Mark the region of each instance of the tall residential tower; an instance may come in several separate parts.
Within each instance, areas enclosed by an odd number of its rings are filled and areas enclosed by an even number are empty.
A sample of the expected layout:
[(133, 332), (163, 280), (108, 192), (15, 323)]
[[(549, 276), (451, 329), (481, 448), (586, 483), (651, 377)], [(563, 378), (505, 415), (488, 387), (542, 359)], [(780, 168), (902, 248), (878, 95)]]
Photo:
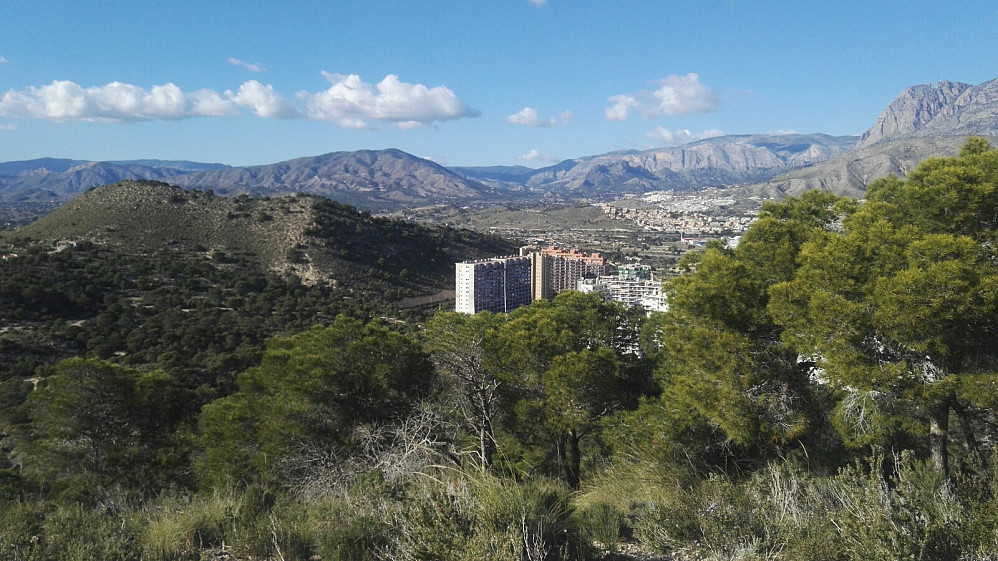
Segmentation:
[(530, 305), (531, 301), (531, 258), (526, 256), (510, 256), (456, 263), (456, 294), (455, 311), (464, 313), (473, 314), (483, 311), (489, 311), (495, 313), (506, 313), (518, 307)]

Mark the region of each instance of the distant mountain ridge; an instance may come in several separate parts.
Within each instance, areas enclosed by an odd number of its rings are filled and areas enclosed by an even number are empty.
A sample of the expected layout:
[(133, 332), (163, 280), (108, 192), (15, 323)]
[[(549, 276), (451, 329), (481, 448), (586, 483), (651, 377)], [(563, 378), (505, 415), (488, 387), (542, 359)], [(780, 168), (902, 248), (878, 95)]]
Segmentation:
[(855, 150), (805, 168), (787, 172), (767, 181), (739, 189), (743, 194), (767, 197), (779, 197), (798, 194), (811, 189), (821, 189), (848, 196), (862, 197), (868, 185), (877, 179), (891, 175), (903, 177), (920, 162), (930, 157), (955, 155), (970, 136), (986, 137), (994, 146), (998, 146), (998, 78), (975, 86), (965, 83), (944, 81), (910, 87), (901, 92), (881, 113), (874, 125), (863, 134)]
[(909, 137), (922, 138), (936, 136), (998, 136), (998, 79), (975, 86), (963, 83), (943, 81), (933, 85), (929, 84), (913, 86), (905, 90), (881, 113), (876, 122), (863, 136), (857, 147), (867, 147), (880, 142)]
[(370, 210), (470, 200), (486, 200), (494, 196), (491, 189), (477, 182), (463, 178), (440, 165), (395, 149), (374, 151), (339, 152), (259, 166), (233, 167), (215, 164), (153, 160), (109, 162), (45, 159), (0, 164), (0, 202), (67, 201), (90, 188), (125, 180), (159, 180), (185, 187), (211, 189), (220, 194), (282, 195), (300, 192), (322, 196)]
[(505, 187), (521, 186), (531, 191), (568, 198), (589, 197), (601, 198), (659, 190), (694, 189), (752, 182), (770, 178), (789, 170), (812, 165), (844, 153), (853, 148), (858, 138), (853, 136), (836, 137), (822, 134), (786, 134), (782, 135), (735, 135), (711, 138), (681, 146), (638, 151), (624, 151), (566, 161), (526, 173), (514, 167), (515, 173), (502, 174), (507, 168), (456, 168), (457, 173), (488, 183), (502, 183)]
[(173, 177), (170, 182), (186, 187), (211, 188), (220, 193), (281, 194), (300, 192), (322, 196), (363, 208), (385, 208), (422, 205), (434, 203), (487, 199), (491, 197), (491, 190), (480, 183), (463, 178), (434, 162), (420, 158), (396, 149), (330, 153), (320, 156), (300, 158), (275, 164), (199, 172)]

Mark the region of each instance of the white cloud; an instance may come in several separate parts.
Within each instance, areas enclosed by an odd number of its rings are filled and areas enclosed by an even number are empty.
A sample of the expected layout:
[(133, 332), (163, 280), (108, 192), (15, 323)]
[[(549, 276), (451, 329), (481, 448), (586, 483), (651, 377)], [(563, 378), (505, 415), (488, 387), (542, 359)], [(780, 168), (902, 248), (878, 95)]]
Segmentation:
[(4, 56), (0, 55), (0, 64), (6, 65), (10, 63), (9, 62)]
[(25, 116), (61, 122), (92, 121), (103, 122), (173, 120), (204, 116), (224, 116), (236, 114), (241, 107), (262, 118), (307, 118), (334, 122), (344, 128), (373, 129), (369, 121), (389, 122), (404, 130), (422, 127), (434, 121), (447, 120), (479, 115), (445, 86), (430, 87), (402, 82), (394, 75), (389, 75), (376, 85), (365, 83), (356, 75), (343, 76), (323, 73), (332, 84), (329, 89), (315, 94), (301, 91), (298, 95), (304, 106), (304, 111), (273, 88), (254, 80), (245, 81), (236, 91), (227, 90), (222, 94), (208, 88), (186, 93), (173, 83), (154, 86), (148, 90), (135, 85), (118, 82), (87, 88), (69, 81), (54, 81), (48, 85), (20, 90), (9, 90), (0, 96), (0, 116)]
[(507, 117), (506, 120), (509, 123), (535, 127), (553, 127), (559, 124), (569, 124), (575, 116), (569, 109), (559, 113), (558, 117), (541, 118), (538, 112), (534, 108), (526, 107), (520, 111)]
[(725, 135), (724, 131), (717, 129), (711, 129), (697, 133), (684, 129), (673, 131), (668, 130), (659, 126), (645, 134), (646, 138), (650, 139), (664, 146), (671, 146), (682, 145), (699, 140)]
[(403, 82), (395, 75), (388, 75), (376, 85), (364, 82), (358, 75), (343, 75), (322, 72), (331, 85), (329, 89), (313, 94), (302, 92), (298, 94), (305, 105), (307, 117), (318, 120), (328, 120), (349, 128), (368, 128), (368, 120), (396, 123), (403, 128), (412, 128), (417, 124), (425, 124), (435, 121), (456, 119), (463, 117), (476, 116), (478, 112), (470, 108), (449, 89), (443, 86), (428, 87), (424, 85)]
[(541, 7), (545, 5), (547, 0), (528, 0), (530, 4), (534, 5), (535, 6)]
[(520, 156), (516, 159), (523, 161), (538, 162), (555, 163), (561, 160), (557, 155), (541, 153), (536, 149), (532, 149), (527, 153)]
[(0, 124), (0, 131), (7, 131), (14, 130), (18, 127), (14, 124), (9, 123), (7, 124)]
[(684, 76), (671, 75), (652, 83), (658, 87), (653, 91), (642, 91), (635, 94), (623, 94), (610, 97), (611, 106), (605, 109), (605, 119), (623, 121), (629, 117), (631, 110), (639, 110), (646, 119), (672, 115), (680, 115), (692, 112), (707, 113), (716, 110), (720, 102), (712, 90), (701, 83), (697, 74), (691, 73)]
[(271, 85), (264, 85), (255, 80), (250, 80), (241, 85), (237, 93), (226, 90), (226, 96), (235, 104), (249, 109), (258, 116), (266, 118), (292, 118), (300, 116), (298, 109), (281, 95), (275, 92)]
[(227, 60), (230, 64), (244, 68), (252, 72), (258, 73), (266, 70), (262, 66), (258, 64), (248, 63), (240, 60), (230, 56)]
[(49, 86), (31, 87), (21, 91), (9, 90), (0, 99), (0, 115), (6, 116), (13, 115), (33, 117), (62, 122), (71, 121), (114, 121), (175, 120), (200, 116), (221, 116), (233, 114), (236, 110), (231, 102), (222, 98), (217, 92), (207, 89), (186, 93), (174, 84), (155, 85), (149, 91), (134, 85), (117, 82), (112, 82), (103, 86), (84, 88), (70, 81), (53, 81)]
[(605, 109), (605, 118), (608, 120), (622, 121), (626, 120), (629, 116), (630, 109), (636, 108), (640, 107), (640, 103), (633, 96), (625, 95), (618, 95), (608, 98), (613, 105)]
[(417, 121), (404, 121), (396, 123), (397, 127), (402, 130), (408, 130), (425, 127), (428, 123)]

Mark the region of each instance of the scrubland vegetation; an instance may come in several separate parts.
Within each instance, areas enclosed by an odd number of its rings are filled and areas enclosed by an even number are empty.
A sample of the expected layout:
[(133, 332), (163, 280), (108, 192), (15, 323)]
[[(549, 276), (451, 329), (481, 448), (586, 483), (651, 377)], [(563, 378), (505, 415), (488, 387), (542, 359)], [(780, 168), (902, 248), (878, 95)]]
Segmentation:
[[(95, 319), (74, 327), (44, 308), (57, 289), (0, 284), (4, 312), (48, 324), (66, 359), (53, 363), (14, 330), (1, 333), (3, 450), (0, 468), (0, 559), (536, 560), (641, 558), (735, 560), (993, 559), (998, 549), (998, 460), (995, 456), (998, 349), (998, 152), (973, 139), (956, 158), (927, 160), (905, 180), (878, 180), (862, 202), (815, 192), (767, 205), (736, 249), (713, 245), (684, 259), (685, 275), (669, 281), (670, 311), (647, 318), (591, 295), (568, 292), (507, 315), (436, 313), (427, 320), (383, 321), (375, 304), (338, 308), (303, 288), (281, 285), (277, 278), (239, 294), (208, 290), (207, 300), (226, 298), (235, 318), (264, 289), (287, 295), (284, 304), (230, 325), (210, 318), (191, 339), (174, 339), (202, 313), (168, 316), (179, 300), (134, 307), (133, 340), (94, 330)], [(255, 328), (281, 317), (298, 318), (276, 335)], [(69, 299), (74, 306), (101, 299), (104, 287), (79, 283), (91, 300)]]

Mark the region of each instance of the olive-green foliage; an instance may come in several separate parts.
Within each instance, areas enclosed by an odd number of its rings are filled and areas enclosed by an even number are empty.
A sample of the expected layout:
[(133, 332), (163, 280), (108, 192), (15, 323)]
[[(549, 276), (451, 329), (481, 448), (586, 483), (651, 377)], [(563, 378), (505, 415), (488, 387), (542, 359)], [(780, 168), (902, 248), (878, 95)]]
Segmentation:
[(187, 417), (190, 398), (171, 377), (161, 372), (144, 373), (95, 359), (69, 359), (55, 365), (29, 396), (25, 405), (31, 430), (31, 439), (14, 448), (23, 455), (22, 466), (26, 475), (54, 490), (63, 492), (82, 500), (96, 500), (102, 492), (115, 487), (140, 490), (159, 488), (171, 482), (184, 484), (188, 465), (186, 445), (175, 432)]
[(98, 507), (91, 507), (76, 503), (58, 504), (11, 502), (0, 502), (0, 559), (23, 561), (53, 561), (57, 560), (84, 561), (97, 559), (119, 561), (137, 561), (142, 558), (142, 549), (138, 540), (142, 525), (129, 509), (120, 505), (108, 504)]
[(889, 468), (878, 455), (869, 462), (846, 467), (832, 475), (811, 474), (790, 462), (773, 463), (745, 478), (735, 479), (716, 473), (694, 481), (642, 463), (627, 467), (587, 488), (579, 501), (584, 509), (605, 503), (607, 509), (625, 509), (637, 539), (646, 547), (663, 553), (697, 550), (702, 557), (713, 559), (855, 560), (878, 559), (953, 560), (991, 543), (988, 538), (974, 537), (969, 530), (973, 509), (985, 506), (981, 503), (959, 501), (950, 483), (942, 479), (932, 465), (906, 454), (893, 458)]
[[(810, 193), (778, 203), (768, 203), (735, 250), (713, 243), (704, 250), (687, 256), (682, 264), (689, 272), (666, 283), (670, 311), (652, 316), (642, 334), (643, 347), (657, 362), (656, 378), (662, 387), (661, 408), (672, 428), (662, 438), (686, 443), (693, 457), (700, 457), (705, 450), (721, 451), (737, 460), (779, 455), (780, 450), (814, 436), (822, 415), (815, 402), (815, 389), (810, 379), (810, 365), (798, 360), (799, 353), (781, 339), (782, 330), (768, 312), (769, 286), (791, 279), (797, 267), (797, 255), (809, 239), (831, 228), (842, 204), (834, 195)], [(707, 462), (724, 462), (724, 458), (704, 456)], [(705, 437), (716, 445), (704, 448)]]
[(45, 531), (44, 526), (44, 510), (41, 504), (10, 501), (1, 501), (0, 506), (0, 559), (32, 561), (44, 559), (43, 552)]
[(579, 526), (572, 516), (572, 508), (567, 487), (544, 481), (520, 483), (507, 479), (483, 477), (473, 481), (476, 505), (476, 520), (473, 537), (469, 545), (469, 558), (517, 561), (544, 561), (560, 559), (586, 559), (591, 555), (590, 546), (584, 542)]
[(385, 521), (370, 515), (362, 515), (344, 521), (340, 524), (328, 528), (319, 541), (319, 551), (322, 558), (334, 561), (376, 561), (380, 559), (378, 552), (388, 546), (390, 529)]
[(270, 339), (261, 364), (239, 375), (237, 393), (204, 406), (200, 423), (205, 455), (204, 482), (211, 485), (231, 480), (281, 480), (290, 475), (283, 472), (286, 460), (315, 449), (345, 449), (350, 446), (352, 429), (363, 424), (401, 420), (415, 403), (428, 392), (432, 382), (432, 367), (427, 357), (410, 338), (377, 325), (339, 316), (331, 325), (312, 329), (291, 337)]
[(126, 512), (119, 513), (112, 510), (92, 509), (79, 504), (70, 504), (57, 507), (45, 517), (45, 559), (73, 561), (89, 561), (97, 559), (105, 559), (119, 561), (139, 561), (142, 557), (137, 538), (138, 529), (133, 518)]
[(232, 489), (222, 489), (192, 497), (163, 495), (147, 503), (139, 513), (143, 521), (143, 528), (139, 538), (144, 558), (155, 561), (204, 559), (205, 553), (226, 551), (239, 559), (276, 558), (279, 554), (288, 559), (307, 559), (316, 552), (318, 538), (315, 533), (315, 525), (308, 510), (300, 503), (285, 497), (280, 500), (266, 493), (258, 486), (251, 486), (239, 492)]
[[(495, 343), (485, 361), (493, 371), (502, 373), (507, 409), (503, 422), (516, 440), (520, 450), (505, 449), (506, 460), (518, 461), (517, 469), (561, 476), (574, 489), (580, 483), (585, 444), (596, 441), (601, 427), (600, 419), (635, 402), (649, 387), (644, 363), (633, 353), (642, 317), (616, 303), (604, 302), (600, 295), (564, 291), (551, 302), (539, 301), (526, 308), (515, 310), (495, 332)], [(595, 462), (591, 454), (587, 461)]]
[(913, 460), (908, 453), (896, 459), (890, 479), (886, 481), (881, 474), (883, 466), (881, 457), (874, 457), (867, 471), (856, 468), (846, 468), (837, 479), (840, 507), (834, 518), (844, 558), (858, 561), (893, 556), (900, 559), (943, 560), (959, 558), (965, 545), (962, 534), (968, 521), (967, 513), (954, 495), (951, 486), (931, 464)]
[[(981, 403), (978, 396), (991, 394), (970, 389), (993, 386), (998, 310), (998, 268), (994, 243), (998, 234), (994, 193), (998, 186), (998, 153), (977, 139), (967, 144), (959, 157), (929, 159), (903, 180), (889, 177), (870, 186), (867, 203), (854, 206), (843, 218), (841, 230), (820, 232), (802, 246), (795, 276), (771, 287), (768, 310), (784, 329), (781, 337), (799, 353), (816, 359), (825, 379), (856, 392), (874, 392), (883, 400), (894, 400), (894, 406), (880, 408), (881, 413), (894, 410), (898, 415), (870, 416), (896, 426), (911, 418), (920, 417), (937, 468), (945, 472), (948, 466), (948, 425), (951, 412), (962, 412), (966, 403)], [(892, 444), (872, 437), (893, 432), (869, 423), (870, 432), (846, 435), (856, 443)]]

